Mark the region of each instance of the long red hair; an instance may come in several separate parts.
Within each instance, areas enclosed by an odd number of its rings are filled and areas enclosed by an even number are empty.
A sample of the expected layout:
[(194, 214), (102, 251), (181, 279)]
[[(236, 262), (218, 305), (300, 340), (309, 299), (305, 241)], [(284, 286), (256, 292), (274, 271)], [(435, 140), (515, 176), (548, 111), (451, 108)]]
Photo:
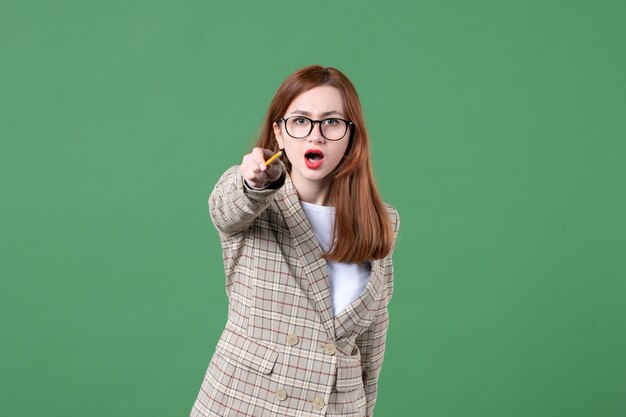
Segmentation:
[[(349, 143), (342, 161), (330, 175), (330, 197), (335, 206), (334, 242), (329, 252), (322, 254), (326, 259), (339, 262), (358, 263), (368, 260), (384, 258), (391, 250), (393, 242), (393, 231), (389, 217), (380, 197), (374, 179), (371, 163), (368, 136), (358, 95), (351, 81), (341, 72), (334, 68), (314, 65), (297, 70), (285, 79), (276, 92), (268, 109), (256, 146), (278, 152), (278, 144), (273, 131), (273, 123), (279, 120), (284, 114), (293, 100), (302, 93), (318, 86), (325, 85), (335, 87), (342, 93), (344, 108), (347, 117), (354, 124), (351, 128)], [(284, 154), (281, 159), (291, 173), (291, 165)]]

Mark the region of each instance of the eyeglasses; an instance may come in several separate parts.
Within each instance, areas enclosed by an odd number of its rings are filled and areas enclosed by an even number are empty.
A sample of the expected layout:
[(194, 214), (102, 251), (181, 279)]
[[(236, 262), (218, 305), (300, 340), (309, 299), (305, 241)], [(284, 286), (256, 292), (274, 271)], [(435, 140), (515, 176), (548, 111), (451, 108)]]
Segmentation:
[(315, 123), (319, 123), (321, 135), (326, 139), (332, 141), (336, 141), (341, 139), (345, 136), (349, 126), (354, 124), (350, 121), (338, 118), (331, 118), (320, 120), (313, 120), (307, 117), (301, 116), (293, 116), (291, 117), (278, 119), (285, 122), (285, 128), (288, 135), (295, 139), (303, 139), (310, 135), (313, 129)]

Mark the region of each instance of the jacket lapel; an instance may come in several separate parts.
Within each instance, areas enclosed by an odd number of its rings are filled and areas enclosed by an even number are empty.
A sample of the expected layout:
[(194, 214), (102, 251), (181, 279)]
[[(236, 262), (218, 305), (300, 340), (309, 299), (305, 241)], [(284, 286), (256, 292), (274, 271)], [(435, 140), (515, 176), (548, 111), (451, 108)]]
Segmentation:
[(313, 232), (309, 222), (301, 207), (298, 196), (289, 176), (287, 175), (282, 195), (275, 200), (280, 207), (287, 224), (302, 266), (300, 278), (304, 279), (308, 282), (309, 296), (316, 303), (316, 309), (321, 316), (323, 324), (326, 329), (331, 340), (335, 339), (335, 332), (334, 319), (331, 302), (330, 291), (326, 260), (321, 257), (322, 250), (316, 237)]
[(374, 315), (379, 306), (380, 295), (379, 293), (382, 286), (383, 268), (382, 266), (383, 260), (371, 260), (371, 276), (362, 294), (334, 319), (334, 325), (336, 338), (340, 338), (345, 334), (349, 332), (356, 331), (356, 333), (360, 333), (366, 329), (370, 325)]

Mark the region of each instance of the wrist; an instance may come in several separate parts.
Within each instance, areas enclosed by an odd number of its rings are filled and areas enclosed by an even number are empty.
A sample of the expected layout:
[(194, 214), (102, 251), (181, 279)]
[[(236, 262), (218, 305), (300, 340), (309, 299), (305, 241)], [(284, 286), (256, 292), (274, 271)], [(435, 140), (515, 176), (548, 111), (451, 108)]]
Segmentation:
[(265, 190), (271, 182), (269, 181), (268, 181), (262, 186), (254, 186), (250, 184), (244, 179), (244, 186), (249, 189), (251, 190), (258, 191)]

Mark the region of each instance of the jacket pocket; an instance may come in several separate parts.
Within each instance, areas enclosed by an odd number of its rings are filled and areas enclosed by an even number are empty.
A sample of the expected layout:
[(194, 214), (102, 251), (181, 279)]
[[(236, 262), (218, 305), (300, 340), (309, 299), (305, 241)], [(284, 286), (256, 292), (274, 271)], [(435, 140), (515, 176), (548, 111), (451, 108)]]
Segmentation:
[(216, 352), (222, 356), (233, 360), (238, 364), (242, 364), (261, 373), (266, 374), (271, 373), (278, 357), (278, 352), (269, 347), (237, 333), (227, 328), (222, 335), (216, 347)]
[(337, 372), (336, 390), (339, 392), (345, 392), (352, 391), (359, 388), (363, 388), (362, 370), (359, 356), (354, 356), (349, 359), (345, 358), (339, 362)]

